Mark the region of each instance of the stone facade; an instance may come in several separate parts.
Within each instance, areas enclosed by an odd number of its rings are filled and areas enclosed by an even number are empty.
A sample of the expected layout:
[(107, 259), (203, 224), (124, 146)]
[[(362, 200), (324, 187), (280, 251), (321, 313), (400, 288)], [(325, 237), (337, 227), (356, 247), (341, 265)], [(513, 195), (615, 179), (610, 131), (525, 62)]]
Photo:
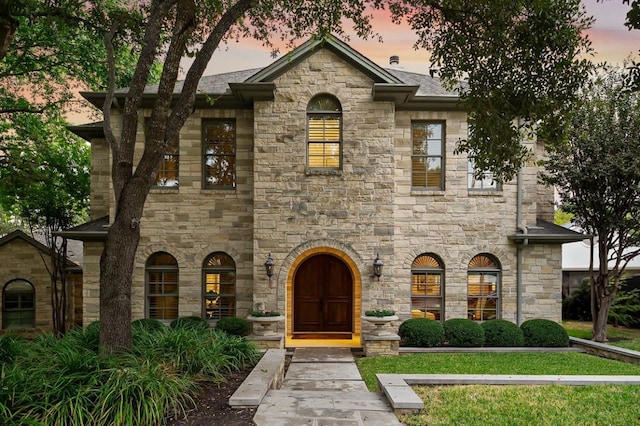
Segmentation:
[[(349, 269), (353, 280), (351, 333), (360, 340), (368, 326), (359, 319), (366, 309), (393, 308), (402, 320), (411, 316), (411, 270), (414, 259), (422, 253), (436, 254), (444, 264), (444, 319), (468, 316), (467, 277), (469, 263), (477, 254), (489, 254), (499, 261), (499, 316), (512, 322), (538, 317), (561, 320), (561, 246), (557, 240), (547, 244), (532, 240), (523, 245), (511, 236), (552, 216), (553, 192), (537, 185), (537, 168), (532, 161), (522, 171), (522, 185), (507, 181), (499, 190), (473, 191), (468, 189), (468, 157), (454, 152), (458, 140), (467, 136), (466, 112), (452, 101), (440, 107), (425, 102), (409, 108), (393, 98), (375, 94), (382, 79), (398, 85), (393, 76), (340, 43), (317, 46), (287, 63), (278, 62), (256, 75), (275, 88), (271, 97), (254, 99), (247, 107), (226, 107), (224, 103), (196, 109), (182, 129), (179, 145), (179, 188), (152, 189), (147, 200), (141, 224), (141, 239), (135, 263), (132, 294), (133, 319), (146, 317), (145, 266), (152, 253), (167, 252), (176, 258), (179, 269), (179, 316), (203, 315), (203, 261), (210, 253), (223, 252), (234, 258), (236, 273), (236, 315), (244, 317), (258, 304), (285, 314), (286, 320), (280, 330), (290, 339), (293, 328), (294, 280), (299, 267), (312, 256), (324, 253), (339, 258)], [(307, 168), (307, 106), (317, 94), (330, 94), (339, 101), (342, 112), (342, 164), (339, 170), (318, 170)], [(203, 189), (202, 121), (213, 117), (236, 120), (236, 188), (232, 190)], [(412, 122), (434, 120), (444, 123), (446, 147), (444, 154), (444, 189), (440, 191), (418, 191), (412, 188)], [(93, 140), (92, 214), (94, 219), (107, 212), (114, 216), (114, 204), (109, 186), (109, 152), (104, 140)], [(100, 243), (85, 243), (84, 322), (98, 319)], [(385, 264), (381, 278), (373, 276), (373, 262), (378, 254)], [(264, 263), (270, 253), (276, 264), (274, 276), (266, 277)], [(142, 154), (144, 134), (140, 123), (137, 156)], [(526, 145), (539, 154), (540, 145), (534, 139)], [(519, 257), (522, 263), (520, 292), (517, 287)], [(516, 204), (518, 190), (522, 195), (521, 207)]]

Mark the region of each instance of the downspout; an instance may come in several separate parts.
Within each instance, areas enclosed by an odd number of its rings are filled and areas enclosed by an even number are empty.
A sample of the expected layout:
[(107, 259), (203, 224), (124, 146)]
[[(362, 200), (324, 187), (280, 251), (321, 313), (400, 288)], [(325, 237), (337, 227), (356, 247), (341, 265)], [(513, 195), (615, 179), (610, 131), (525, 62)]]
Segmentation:
[[(528, 245), (528, 238), (525, 238), (522, 243), (517, 243), (516, 285), (516, 322), (518, 326), (522, 324), (522, 275), (524, 251), (524, 246)], [(516, 218), (516, 229), (526, 236), (528, 232), (526, 227), (522, 223), (522, 203), (523, 199), (522, 192), (522, 170), (524, 166), (523, 164), (518, 170), (517, 179)], [(518, 118), (518, 125), (520, 125), (522, 119)]]
[[(528, 245), (528, 240), (526, 237), (522, 243), (517, 243), (516, 288), (516, 322), (518, 326), (522, 324), (522, 280), (523, 258), (523, 254), (524, 246)], [(522, 214), (522, 184), (521, 169), (519, 169), (517, 177), (517, 185), (516, 216), (517, 230), (522, 232), (525, 236), (528, 232), (526, 227), (522, 226), (521, 218)]]

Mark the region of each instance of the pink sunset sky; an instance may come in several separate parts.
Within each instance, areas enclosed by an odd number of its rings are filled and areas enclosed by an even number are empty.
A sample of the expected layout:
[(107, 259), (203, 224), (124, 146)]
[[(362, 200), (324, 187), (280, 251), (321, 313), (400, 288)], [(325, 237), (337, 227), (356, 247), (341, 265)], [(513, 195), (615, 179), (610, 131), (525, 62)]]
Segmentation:
[[(597, 62), (605, 61), (615, 63), (620, 63), (629, 56), (637, 58), (640, 47), (640, 30), (630, 31), (623, 25), (629, 6), (623, 4), (621, 0), (606, 0), (598, 2), (594, 0), (583, 0), (587, 13), (595, 17), (596, 21), (588, 33), (596, 53), (593, 60)], [(382, 36), (384, 43), (379, 43), (377, 39), (361, 40), (352, 35), (349, 45), (381, 66), (388, 67), (390, 55), (399, 55), (401, 67), (408, 71), (427, 74), (429, 64), (428, 52), (422, 50), (416, 51), (413, 47), (416, 37), (406, 24), (402, 26), (395, 25), (382, 13), (376, 13), (373, 22), (374, 30)], [(250, 39), (245, 39), (237, 43), (232, 41), (215, 53), (205, 74), (214, 74), (266, 66), (273, 61), (269, 50), (261, 46), (260, 42)], [(281, 53), (286, 53), (286, 49), (281, 49)]]

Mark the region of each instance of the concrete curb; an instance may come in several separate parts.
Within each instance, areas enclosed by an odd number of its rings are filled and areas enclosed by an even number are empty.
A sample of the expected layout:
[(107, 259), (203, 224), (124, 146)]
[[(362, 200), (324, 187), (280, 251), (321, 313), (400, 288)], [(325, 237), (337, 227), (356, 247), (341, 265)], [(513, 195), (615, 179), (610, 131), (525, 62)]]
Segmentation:
[(640, 376), (596, 376), (574, 375), (496, 375), (452, 374), (375, 374), (381, 390), (387, 397), (396, 414), (407, 412), (417, 412), (425, 407), (422, 401), (415, 393), (409, 385), (563, 385), (572, 386), (595, 385), (640, 385)]

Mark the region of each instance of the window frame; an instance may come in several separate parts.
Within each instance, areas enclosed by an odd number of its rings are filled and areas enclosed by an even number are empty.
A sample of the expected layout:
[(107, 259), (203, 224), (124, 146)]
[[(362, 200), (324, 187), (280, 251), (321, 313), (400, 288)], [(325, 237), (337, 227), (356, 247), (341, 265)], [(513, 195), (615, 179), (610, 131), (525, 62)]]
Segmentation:
[[(437, 320), (443, 322), (445, 315), (445, 271), (444, 264), (441, 258), (436, 254), (427, 252), (417, 256), (412, 263), (411, 269), (410, 298), (411, 318), (428, 318)], [(439, 276), (439, 295), (429, 295), (429, 276)], [(432, 312), (434, 319), (428, 316), (430, 306), (428, 302), (436, 299), (439, 310), (437, 313)], [(425, 310), (423, 315), (414, 311), (421, 310), (420, 307), (414, 308), (414, 300), (425, 300), (424, 306)], [(421, 266), (420, 264), (427, 260), (428, 257), (438, 266)], [(414, 293), (414, 285), (419, 289), (421, 285), (425, 285), (424, 294)], [(424, 283), (416, 281), (414, 277), (425, 275)]]
[[(2, 292), (2, 329), (16, 328), (19, 329), (31, 329), (35, 328), (36, 314), (36, 295), (35, 286), (28, 280), (20, 278), (9, 280), (3, 287)], [(12, 284), (16, 284), (18, 283), (24, 283), (31, 287), (30, 292), (20, 291), (8, 294), (17, 297), (18, 308), (7, 308), (7, 291)], [(23, 307), (23, 297), (30, 294), (31, 298), (31, 307)], [(17, 320), (19, 324), (7, 324), (8, 318), (12, 318), (12, 314), (16, 314), (20, 317)], [(29, 313), (28, 318), (27, 319), (25, 313)]]
[[(411, 190), (424, 191), (444, 191), (446, 187), (445, 183), (446, 147), (446, 120), (415, 120), (411, 122), (411, 139), (410, 143), (411, 151)], [(426, 127), (430, 125), (438, 125), (441, 127), (440, 146), (440, 155), (429, 154), (427, 146), (426, 154), (415, 153), (415, 133), (418, 126)], [(440, 186), (428, 186), (428, 171), (427, 167), (429, 158), (436, 158), (440, 160), (440, 171), (439, 175), (440, 181)], [(420, 185), (414, 185), (414, 177), (416, 170), (414, 166), (414, 160), (422, 158), (426, 159), (424, 172), (425, 178), (424, 186)]]
[[(149, 256), (145, 264), (145, 318), (154, 319), (161, 321), (171, 321), (179, 317), (179, 294), (180, 290), (179, 267), (177, 260), (173, 255), (165, 251), (158, 251)], [(151, 284), (150, 273), (162, 273), (162, 280), (159, 282), (162, 288), (161, 293), (152, 293), (150, 288)], [(175, 273), (176, 280), (175, 283), (175, 292), (165, 292), (165, 285), (169, 283), (165, 281), (165, 274)], [(158, 312), (164, 313), (161, 317), (151, 315), (151, 298), (158, 298), (164, 302), (162, 308), (156, 308)], [(149, 265), (155, 256), (166, 255), (171, 257), (175, 264)], [(171, 298), (175, 298), (175, 316), (168, 316), (168, 311), (173, 308), (169, 307), (165, 302)]]
[[(342, 170), (343, 166), (343, 111), (341, 103), (337, 97), (327, 93), (321, 93), (312, 97), (307, 105), (306, 112), (306, 169), (312, 171), (337, 171)], [(334, 141), (311, 141), (311, 116), (333, 116), (338, 118), (338, 138)], [(321, 157), (324, 163), (333, 156), (326, 154), (326, 146), (330, 144), (338, 144), (338, 165), (334, 167), (328, 166), (317, 167), (311, 165), (311, 152), (310, 148), (312, 144), (323, 145), (323, 154)], [(324, 99), (329, 100), (335, 104), (338, 110), (318, 109), (313, 109), (311, 107)], [(322, 127), (323, 131), (327, 127), (323, 125)]]
[[(489, 172), (485, 172), (485, 178), (481, 180), (475, 178), (475, 167), (474, 162), (472, 157), (469, 157), (467, 163), (467, 189), (472, 192), (497, 192), (502, 190), (500, 183), (493, 179), (493, 174)], [(490, 178), (491, 180), (490, 186), (485, 187), (485, 181)], [(472, 183), (474, 184), (479, 183), (480, 187), (473, 187)]]
[[(236, 190), (238, 182), (237, 167), (237, 122), (235, 118), (206, 118), (201, 120), (201, 151), (202, 189), (209, 190)], [(224, 123), (232, 125), (233, 131), (233, 138), (228, 140), (232, 141), (233, 153), (211, 154), (212, 156), (233, 158), (233, 181), (231, 185), (220, 185), (207, 182), (209, 178), (207, 160), (208, 155), (207, 152), (208, 141), (207, 136), (207, 129), (211, 126)]]
[[(180, 138), (176, 138), (176, 140), (171, 143), (164, 152), (159, 164), (158, 170), (154, 179), (152, 189), (175, 190), (179, 190), (180, 170)], [(160, 176), (169, 168), (165, 166), (170, 158), (175, 160), (176, 164), (175, 173), (175, 180), (176, 184), (174, 185), (159, 184)], [(146, 139), (148, 124), (150, 120), (150, 117), (146, 117), (144, 121), (144, 133)], [(176, 152), (170, 152), (173, 148)]]
[[(208, 320), (212, 320), (216, 321), (226, 317), (235, 317), (237, 310), (237, 265), (232, 256), (225, 252), (218, 251), (211, 253), (205, 257), (202, 266), (202, 317)], [(207, 274), (215, 275), (232, 274), (233, 278), (231, 283), (232, 293), (220, 291), (223, 284), (229, 285), (229, 283), (224, 283), (219, 277), (217, 282), (207, 282)], [(231, 264), (212, 266), (208, 264), (217, 256), (225, 256)], [(218, 284), (218, 291), (211, 295), (207, 290), (207, 284), (213, 285)], [(221, 299), (231, 299), (230, 303), (226, 305), (222, 303), (218, 304)], [(214, 305), (207, 306), (210, 301)], [(226, 314), (222, 313), (226, 308)]]
[[(467, 273), (467, 306), (468, 318), (480, 322), (492, 319), (497, 319), (501, 318), (501, 305), (502, 299), (501, 295), (502, 279), (502, 268), (497, 258), (491, 254), (485, 253), (481, 253), (474, 256), (469, 263)], [(470, 286), (475, 285), (480, 287), (479, 294), (470, 295)], [(492, 265), (486, 264), (475, 266), (474, 263), (487, 260), (491, 261)], [(485, 283), (484, 278), (488, 276), (495, 276), (496, 282), (489, 281)], [(470, 278), (473, 276), (479, 276), (480, 278), (477, 283), (472, 284)], [(489, 302), (494, 302), (495, 309), (488, 309), (485, 305)], [(492, 312), (495, 311), (495, 317), (485, 315), (485, 312)], [(484, 294), (483, 287), (489, 285), (489, 292)], [(472, 300), (476, 301), (472, 306)], [(480, 308), (477, 304), (481, 304)]]

